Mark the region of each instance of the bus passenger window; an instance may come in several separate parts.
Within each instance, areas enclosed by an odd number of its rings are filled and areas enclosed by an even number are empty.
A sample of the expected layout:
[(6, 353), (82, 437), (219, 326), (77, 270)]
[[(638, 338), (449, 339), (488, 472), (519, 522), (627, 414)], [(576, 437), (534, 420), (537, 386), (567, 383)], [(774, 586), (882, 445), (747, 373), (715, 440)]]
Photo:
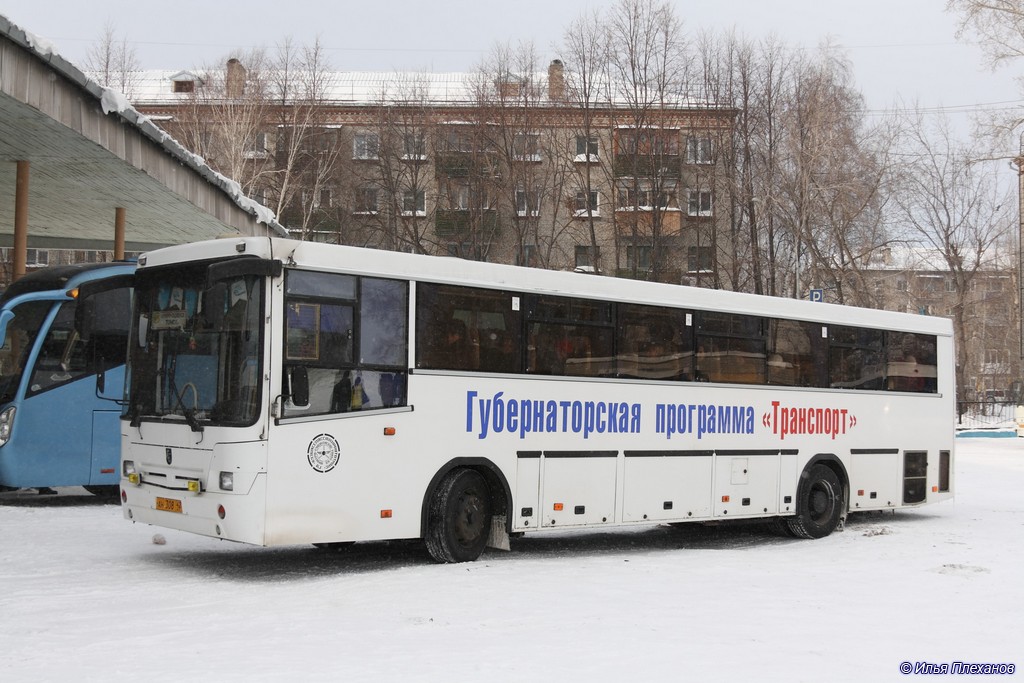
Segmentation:
[(418, 283), (416, 327), (417, 341), (416, 366), (423, 369), (460, 370), (501, 373), (519, 372), (520, 368), (520, 353), (521, 315), (517, 301), (518, 295), (506, 291), (425, 283)]
[(309, 403), (305, 406), (285, 402), (284, 417), (363, 411), (405, 405), (407, 338), (407, 284), (401, 281), (294, 270), (286, 276), (286, 294), (285, 376), (290, 368), (302, 366), (308, 379)]

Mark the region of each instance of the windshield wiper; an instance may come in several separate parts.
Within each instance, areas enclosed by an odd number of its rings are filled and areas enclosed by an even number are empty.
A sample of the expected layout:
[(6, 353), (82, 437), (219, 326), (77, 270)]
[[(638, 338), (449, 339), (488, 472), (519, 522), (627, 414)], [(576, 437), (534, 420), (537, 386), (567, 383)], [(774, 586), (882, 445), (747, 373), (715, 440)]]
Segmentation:
[(197, 432), (201, 433), (204, 431), (204, 427), (199, 422), (195, 415), (195, 411), (180, 405), (180, 399), (179, 404), (186, 422), (193, 432)]

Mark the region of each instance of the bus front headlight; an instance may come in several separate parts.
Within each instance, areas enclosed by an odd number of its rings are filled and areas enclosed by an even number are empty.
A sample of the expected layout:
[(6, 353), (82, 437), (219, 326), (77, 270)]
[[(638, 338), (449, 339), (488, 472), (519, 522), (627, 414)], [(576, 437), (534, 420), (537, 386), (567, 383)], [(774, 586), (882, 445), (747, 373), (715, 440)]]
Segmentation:
[(0, 446), (4, 445), (10, 440), (16, 408), (11, 406), (1, 412), (0, 413)]

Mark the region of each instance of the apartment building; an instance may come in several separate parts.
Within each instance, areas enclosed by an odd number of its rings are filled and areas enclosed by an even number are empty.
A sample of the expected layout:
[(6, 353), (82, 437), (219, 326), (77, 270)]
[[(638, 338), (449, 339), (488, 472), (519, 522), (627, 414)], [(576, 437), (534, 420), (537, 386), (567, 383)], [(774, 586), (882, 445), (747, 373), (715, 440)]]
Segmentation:
[(318, 74), (319, 90), (299, 77), (289, 91), (278, 74), (258, 73), (231, 59), (224, 68), (210, 71), (144, 72), (137, 81), (132, 104), (217, 169), (238, 181), (246, 193), (274, 209), (293, 235), (306, 239), (558, 269), (567, 269), (712, 287), (724, 251), (717, 248), (721, 224), (728, 214), (728, 171), (719, 159), (718, 148), (731, 129), (735, 111), (664, 90), (644, 101), (617, 96), (611, 85), (584, 99), (558, 59), (541, 73), (468, 74), (335, 72)]

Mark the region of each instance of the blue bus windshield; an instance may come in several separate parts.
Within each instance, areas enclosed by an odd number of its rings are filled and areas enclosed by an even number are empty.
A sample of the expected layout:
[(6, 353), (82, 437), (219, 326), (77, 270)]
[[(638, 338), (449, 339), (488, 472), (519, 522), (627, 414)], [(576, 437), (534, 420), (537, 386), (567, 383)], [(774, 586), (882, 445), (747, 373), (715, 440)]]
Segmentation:
[(14, 317), (9, 320), (3, 345), (0, 349), (0, 404), (7, 403), (15, 399), (29, 356), (44, 320), (54, 304), (53, 300), (38, 300), (21, 303), (12, 309)]

